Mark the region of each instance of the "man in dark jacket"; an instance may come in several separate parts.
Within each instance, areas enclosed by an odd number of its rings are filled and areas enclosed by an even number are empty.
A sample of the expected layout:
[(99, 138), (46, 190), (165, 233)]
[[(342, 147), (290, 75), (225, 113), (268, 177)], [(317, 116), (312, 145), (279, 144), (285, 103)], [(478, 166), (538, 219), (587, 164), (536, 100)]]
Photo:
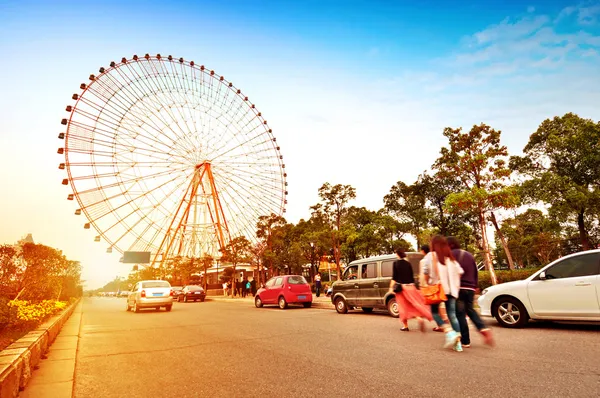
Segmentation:
[(460, 264), (464, 271), (461, 277), (461, 286), (458, 299), (456, 313), (460, 325), (461, 333), (461, 344), (463, 348), (470, 348), (470, 338), (468, 325), (466, 317), (467, 315), (484, 337), (486, 344), (493, 345), (493, 338), (490, 329), (486, 327), (476, 310), (473, 308), (473, 304), (475, 293), (478, 288), (478, 272), (476, 263), (472, 254), (467, 251), (460, 248), (460, 244), (455, 237), (448, 237), (447, 241), (455, 258)]

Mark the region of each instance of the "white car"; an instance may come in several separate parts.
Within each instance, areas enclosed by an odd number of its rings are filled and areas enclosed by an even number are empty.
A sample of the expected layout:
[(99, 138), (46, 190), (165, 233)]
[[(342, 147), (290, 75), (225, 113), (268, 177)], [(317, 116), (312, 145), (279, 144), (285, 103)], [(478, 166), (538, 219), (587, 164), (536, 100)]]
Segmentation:
[(505, 283), (489, 287), (483, 291), (478, 301), (483, 316), (494, 316), (501, 325), (507, 327), (523, 327), (529, 319), (543, 320), (584, 321), (595, 322), (600, 320), (600, 250), (590, 250), (569, 255), (556, 260), (524, 280)]
[(159, 311), (161, 307), (165, 307), (166, 311), (171, 311), (173, 303), (173, 292), (170, 284), (168, 281), (160, 280), (144, 280), (136, 283), (134, 287), (127, 297), (126, 310), (129, 311), (139, 312), (143, 308), (154, 308)]

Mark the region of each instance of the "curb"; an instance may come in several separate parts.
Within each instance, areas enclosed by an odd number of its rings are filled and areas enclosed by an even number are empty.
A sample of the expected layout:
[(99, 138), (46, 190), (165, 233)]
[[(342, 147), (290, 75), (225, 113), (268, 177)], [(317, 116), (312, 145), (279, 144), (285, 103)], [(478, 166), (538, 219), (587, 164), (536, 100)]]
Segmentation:
[(52, 317), (24, 336), (0, 352), (0, 398), (13, 398), (18, 396), (19, 392), (25, 388), (31, 378), (32, 373), (48, 350), (48, 349), (59, 333), (63, 325), (68, 319), (81, 299), (78, 299), (61, 313)]
[[(233, 298), (220, 296), (214, 297), (216, 296), (207, 296), (206, 299), (207, 302), (211, 301), (216, 302), (242, 303), (253, 304), (255, 301), (242, 298)], [(311, 308), (322, 309), (327, 309), (334, 310), (335, 308), (333, 304), (329, 301), (313, 301)]]

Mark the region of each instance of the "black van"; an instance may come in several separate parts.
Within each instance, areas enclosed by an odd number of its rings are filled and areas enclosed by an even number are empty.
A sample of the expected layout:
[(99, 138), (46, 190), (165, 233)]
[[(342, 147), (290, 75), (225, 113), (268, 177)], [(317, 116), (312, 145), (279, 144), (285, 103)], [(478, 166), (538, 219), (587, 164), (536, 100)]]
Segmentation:
[[(341, 278), (332, 284), (332, 301), (338, 313), (343, 314), (359, 306), (364, 312), (371, 312), (374, 308), (387, 309), (388, 313), (394, 317), (399, 316), (394, 294), (388, 291), (393, 270), (393, 263), (398, 257), (394, 254), (389, 254), (352, 261), (344, 271)], [(423, 256), (420, 252), (407, 252), (407, 260), (411, 263), (416, 282), (418, 283), (419, 263)]]

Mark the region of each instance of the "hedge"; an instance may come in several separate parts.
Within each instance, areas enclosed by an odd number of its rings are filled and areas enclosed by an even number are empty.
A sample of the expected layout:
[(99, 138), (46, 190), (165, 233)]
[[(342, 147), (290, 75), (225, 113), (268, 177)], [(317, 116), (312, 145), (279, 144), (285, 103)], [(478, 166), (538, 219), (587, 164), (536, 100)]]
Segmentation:
[[(525, 269), (509, 270), (497, 270), (495, 271), (498, 282), (498, 284), (503, 283), (520, 280), (526, 279), (534, 273), (538, 271), (541, 268), (523, 268)], [(479, 288), (482, 290), (492, 285), (489, 271), (480, 271), (478, 275), (479, 275)]]

